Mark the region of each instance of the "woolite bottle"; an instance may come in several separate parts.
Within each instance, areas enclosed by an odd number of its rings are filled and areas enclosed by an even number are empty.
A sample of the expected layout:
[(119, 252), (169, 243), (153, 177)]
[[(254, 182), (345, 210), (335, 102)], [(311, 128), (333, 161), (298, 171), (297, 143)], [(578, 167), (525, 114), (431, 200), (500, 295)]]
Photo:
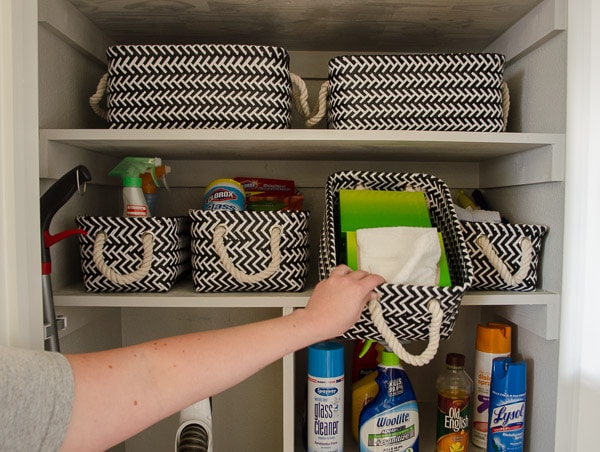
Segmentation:
[(414, 391), (406, 373), (400, 364), (399, 358), (392, 352), (384, 350), (381, 357), (381, 363), (378, 367), (378, 374), (376, 381), (379, 386), (379, 391), (376, 397), (364, 407), (360, 415), (359, 430), (359, 443), (361, 452), (419, 452), (419, 422), (418, 409)]
[(308, 350), (307, 421), (307, 444), (308, 452), (343, 452), (344, 393), (344, 349), (342, 344), (332, 341), (327, 341), (310, 346)]

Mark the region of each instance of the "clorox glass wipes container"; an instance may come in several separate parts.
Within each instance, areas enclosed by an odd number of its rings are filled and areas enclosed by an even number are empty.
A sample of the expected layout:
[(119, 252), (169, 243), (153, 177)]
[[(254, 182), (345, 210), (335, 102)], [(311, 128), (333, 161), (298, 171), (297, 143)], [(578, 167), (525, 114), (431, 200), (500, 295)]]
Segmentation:
[(233, 179), (222, 178), (212, 181), (206, 188), (202, 206), (203, 210), (215, 210), (238, 211), (244, 211), (246, 200), (245, 190), (241, 184)]
[(332, 341), (316, 343), (308, 348), (308, 367), (307, 430), (308, 452), (343, 452), (344, 396), (344, 348), (342, 344)]

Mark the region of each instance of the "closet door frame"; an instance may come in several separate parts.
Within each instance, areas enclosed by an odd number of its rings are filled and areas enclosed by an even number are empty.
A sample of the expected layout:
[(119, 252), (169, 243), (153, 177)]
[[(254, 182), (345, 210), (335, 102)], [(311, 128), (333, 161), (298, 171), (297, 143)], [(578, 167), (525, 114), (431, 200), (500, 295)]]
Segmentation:
[(0, 344), (38, 349), (43, 348), (43, 327), (41, 279), (40, 219), (39, 207), (40, 188), (39, 171), (38, 83), (37, 0), (1, 0), (0, 6), (0, 236)]

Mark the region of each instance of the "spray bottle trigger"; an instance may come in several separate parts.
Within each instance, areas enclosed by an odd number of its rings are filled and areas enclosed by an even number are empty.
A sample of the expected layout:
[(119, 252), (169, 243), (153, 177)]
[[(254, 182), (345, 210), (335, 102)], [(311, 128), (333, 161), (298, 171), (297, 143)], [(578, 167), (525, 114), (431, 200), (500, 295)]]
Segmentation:
[(359, 354), (359, 358), (363, 358), (367, 353), (374, 342), (375, 341), (368, 339), (370, 340), (365, 340), (365, 342)]

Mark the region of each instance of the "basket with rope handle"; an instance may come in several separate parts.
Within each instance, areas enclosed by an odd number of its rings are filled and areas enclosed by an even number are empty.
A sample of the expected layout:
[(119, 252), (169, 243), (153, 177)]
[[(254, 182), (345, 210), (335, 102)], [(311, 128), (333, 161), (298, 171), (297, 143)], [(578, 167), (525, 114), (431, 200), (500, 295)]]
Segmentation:
[(543, 239), (548, 229), (545, 225), (489, 223), (461, 221), (461, 225), (474, 269), (474, 276), (472, 285), (474, 289), (524, 291), (531, 291), (535, 290), (537, 282), (538, 265), (543, 243)]
[[(340, 190), (360, 187), (364, 189), (401, 191), (407, 190), (424, 192), (429, 208), (431, 224), (441, 232), (448, 261), (452, 285), (448, 287), (407, 285), (385, 283), (376, 289), (379, 299), (370, 302), (357, 323), (343, 335), (347, 338), (385, 342), (405, 363), (420, 366), (426, 364), (436, 355), (440, 340), (447, 339), (452, 333), (463, 295), (470, 286), (473, 273), (470, 258), (454, 208), (450, 191), (444, 182), (434, 176), (417, 173), (394, 173), (359, 171), (342, 171), (331, 175), (327, 180), (325, 192), (325, 213), (320, 243), (319, 264), (320, 279), (325, 279), (338, 263), (338, 249), (340, 245), (336, 243), (336, 212)], [(412, 355), (404, 350), (401, 341), (428, 341), (424, 351), (418, 355)]]
[[(232, 129), (280, 129), (289, 128), (291, 124), (291, 108), (293, 102), (304, 119), (315, 123), (325, 114), (309, 109), (308, 104), (308, 95), (304, 81), (298, 76), (289, 72), (289, 57), (286, 51), (280, 47), (241, 45), (196, 44), (192, 45), (118, 45), (107, 48), (108, 72), (102, 76), (93, 95), (89, 99), (92, 110), (109, 123), (111, 128), (209, 128)], [(312, 120), (313, 115), (320, 116)], [(106, 98), (106, 106), (102, 105)]]
[(75, 220), (78, 227), (87, 232), (79, 237), (83, 277), (86, 290), (90, 292), (165, 292), (171, 289), (175, 282), (191, 267), (189, 243), (189, 219), (185, 217), (116, 217), (80, 216)]
[[(333, 129), (378, 130), (476, 131), (497, 132), (506, 131), (510, 106), (510, 95), (507, 83), (503, 79), (504, 55), (489, 53), (447, 54), (342, 55), (329, 60), (328, 79), (321, 86), (317, 104), (311, 111), (306, 105), (297, 107), (303, 113), (308, 127), (312, 127), (327, 114), (328, 127)], [(298, 103), (301, 92), (294, 99)]]
[(301, 291), (305, 287), (309, 265), (309, 236), (308, 221), (311, 213), (304, 211), (258, 211), (190, 210), (192, 244), (192, 278), (197, 292), (229, 292), (233, 291), (258, 292)]

